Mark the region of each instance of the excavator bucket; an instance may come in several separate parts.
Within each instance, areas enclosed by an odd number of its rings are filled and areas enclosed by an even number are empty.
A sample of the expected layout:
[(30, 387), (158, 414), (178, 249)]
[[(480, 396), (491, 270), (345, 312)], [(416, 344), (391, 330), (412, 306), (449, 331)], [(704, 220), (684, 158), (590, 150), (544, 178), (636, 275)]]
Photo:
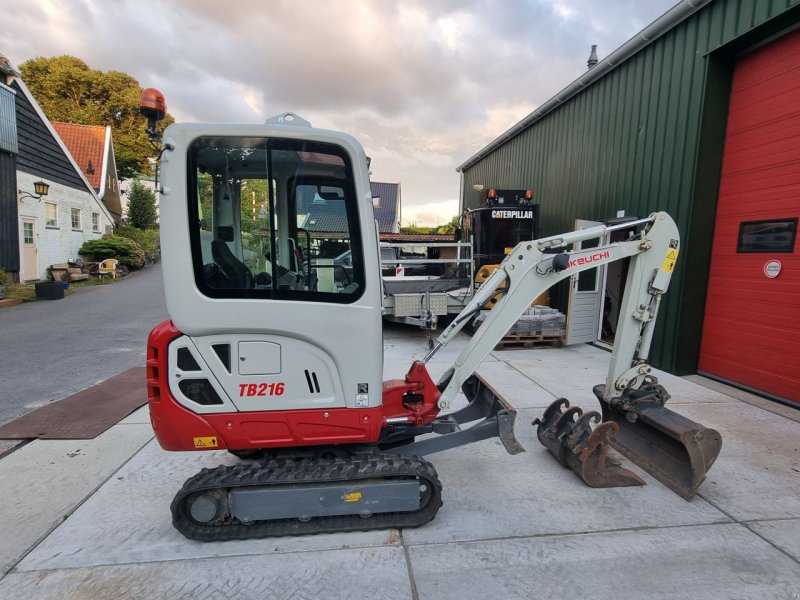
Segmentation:
[(610, 442), (612, 447), (686, 500), (693, 497), (720, 452), (722, 441), (719, 431), (707, 428), (663, 406), (669, 395), (655, 380), (654, 385), (643, 388), (636, 397), (612, 406), (604, 399), (605, 385), (595, 386), (593, 390), (602, 405), (603, 421), (618, 425), (618, 431)]
[[(600, 414), (594, 411), (584, 413), (580, 407), (571, 407), (568, 399), (560, 398), (552, 403), (546, 410), (542, 418), (535, 419), (532, 424), (537, 426), (537, 438), (563, 466), (572, 469), (589, 487), (618, 487), (644, 485), (645, 481), (631, 471), (622, 467), (608, 455), (610, 439), (614, 436), (618, 428), (615, 423), (600, 423)], [(594, 429), (590, 426), (592, 422), (599, 423)]]

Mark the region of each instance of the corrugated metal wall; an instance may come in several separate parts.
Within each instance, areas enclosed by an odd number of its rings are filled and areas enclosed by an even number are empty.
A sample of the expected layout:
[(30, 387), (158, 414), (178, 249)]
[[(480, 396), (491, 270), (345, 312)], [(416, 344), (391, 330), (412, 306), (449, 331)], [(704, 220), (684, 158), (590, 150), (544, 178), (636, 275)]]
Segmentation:
[(15, 155), (0, 151), (0, 268), (10, 272), (18, 272), (20, 267), (19, 246), (19, 223), (17, 205), (16, 166)]
[[(679, 222), (685, 250), (692, 250), (687, 234), (691, 220), (703, 107), (707, 86), (708, 53), (750, 32), (754, 28), (786, 12), (800, 0), (716, 0), (653, 42), (610, 73), (464, 172), (463, 193), (466, 207), (475, 208), (479, 199), (472, 187), (475, 183), (498, 188), (534, 188), (541, 207), (541, 234), (546, 235), (572, 229), (575, 218), (598, 219), (614, 217), (617, 211), (643, 216), (655, 210), (666, 210)], [(654, 365), (673, 371), (676, 351), (676, 324), (680, 313), (686, 263), (680, 262), (670, 290), (662, 306), (662, 315), (653, 345), (652, 358)], [(715, 204), (716, 196), (707, 200)]]
[(18, 221), (15, 154), (18, 149), (15, 110), (15, 93), (6, 87), (0, 87), (0, 267), (8, 271), (18, 271), (20, 265), (19, 252)]

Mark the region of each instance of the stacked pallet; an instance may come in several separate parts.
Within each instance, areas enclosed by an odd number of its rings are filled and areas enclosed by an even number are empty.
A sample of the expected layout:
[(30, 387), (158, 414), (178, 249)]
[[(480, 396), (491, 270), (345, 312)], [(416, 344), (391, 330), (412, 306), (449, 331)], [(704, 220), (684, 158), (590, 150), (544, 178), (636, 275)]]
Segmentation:
[[(506, 348), (530, 348), (536, 346), (561, 346), (565, 337), (566, 329), (566, 316), (556, 309), (545, 306), (533, 305), (523, 314), (494, 348), (498, 350)], [(473, 326), (477, 328), (490, 311), (481, 311)]]

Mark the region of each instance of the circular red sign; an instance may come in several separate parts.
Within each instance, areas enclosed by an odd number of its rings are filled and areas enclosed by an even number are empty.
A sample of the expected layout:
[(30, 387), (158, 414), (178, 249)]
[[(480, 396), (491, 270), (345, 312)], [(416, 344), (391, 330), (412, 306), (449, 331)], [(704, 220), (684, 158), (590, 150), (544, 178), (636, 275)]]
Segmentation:
[(771, 260), (764, 263), (763, 271), (766, 277), (771, 278), (776, 278), (779, 274), (781, 270), (782, 266), (781, 262), (778, 260)]

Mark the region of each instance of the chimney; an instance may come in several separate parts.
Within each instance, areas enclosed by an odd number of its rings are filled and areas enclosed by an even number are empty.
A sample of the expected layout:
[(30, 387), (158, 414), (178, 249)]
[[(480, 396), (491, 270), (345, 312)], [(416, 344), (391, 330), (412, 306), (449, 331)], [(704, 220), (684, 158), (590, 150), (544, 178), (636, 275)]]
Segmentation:
[(598, 62), (598, 58), (596, 50), (598, 45), (591, 45), (591, 52), (589, 57), (587, 61), (587, 70), (595, 66)]

